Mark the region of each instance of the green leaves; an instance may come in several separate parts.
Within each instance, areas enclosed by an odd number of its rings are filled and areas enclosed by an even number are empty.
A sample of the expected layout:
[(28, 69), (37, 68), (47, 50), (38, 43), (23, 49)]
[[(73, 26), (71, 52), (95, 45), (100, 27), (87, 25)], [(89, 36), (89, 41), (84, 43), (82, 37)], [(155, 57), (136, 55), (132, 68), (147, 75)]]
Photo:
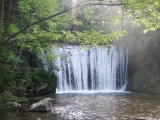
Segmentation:
[(96, 45), (94, 46), (102, 44), (101, 45), (107, 44), (108, 45), (109, 45), (113, 43), (114, 41), (115, 40), (122, 36), (123, 36), (127, 33), (124, 31), (120, 31), (112, 32), (109, 34), (104, 34), (100, 31), (98, 32), (93, 30), (91, 31), (85, 31), (81, 33), (77, 33), (77, 38), (80, 44), (83, 45)]
[(15, 24), (10, 24), (9, 27), (9, 31), (8, 29), (9, 34), (13, 34), (19, 31), (19, 30), (16, 26)]
[(32, 70), (31, 73), (30, 73), (33, 84), (36, 84), (36, 87), (38, 87), (42, 84), (40, 83), (49, 83), (53, 81), (56, 81), (57, 79), (57, 77), (53, 74), (51, 74), (47, 72), (43, 69), (38, 69), (36, 70)]
[(145, 33), (149, 31), (154, 31), (159, 28), (160, 28), (159, 24), (160, 22), (160, 14), (159, 10), (160, 6), (160, 1), (158, 0), (147, 0), (143, 1), (135, 0), (122, 0), (122, 1), (124, 4), (123, 9), (125, 14), (128, 14), (126, 15), (131, 16), (135, 18), (135, 21), (134, 19), (133, 24), (138, 26), (143, 25), (147, 26), (146, 27), (146, 30), (144, 30), (144, 34)]

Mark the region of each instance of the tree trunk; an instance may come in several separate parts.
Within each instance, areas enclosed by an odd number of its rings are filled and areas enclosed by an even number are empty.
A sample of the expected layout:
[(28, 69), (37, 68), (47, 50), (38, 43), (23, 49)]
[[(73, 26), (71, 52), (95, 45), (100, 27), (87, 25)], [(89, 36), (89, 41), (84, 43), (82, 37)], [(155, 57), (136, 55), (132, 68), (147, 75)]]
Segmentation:
[(3, 42), (7, 36), (8, 32), (9, 25), (10, 23), (11, 14), (13, 2), (13, 0), (9, 0), (9, 6), (6, 19), (5, 24), (5, 26), (3, 34)]
[(4, 0), (1, 0), (0, 3), (0, 32), (1, 34), (3, 22), (3, 19), (4, 15), (3, 17), (4, 13)]
[[(17, 12), (16, 9), (17, 11), (17, 7), (18, 1), (17, 0), (13, 0), (13, 5), (12, 6), (13, 10), (12, 8), (12, 14), (11, 12), (12, 16), (16, 16)], [(11, 20), (11, 23), (13, 23), (13, 19), (11, 18), (10, 22)]]

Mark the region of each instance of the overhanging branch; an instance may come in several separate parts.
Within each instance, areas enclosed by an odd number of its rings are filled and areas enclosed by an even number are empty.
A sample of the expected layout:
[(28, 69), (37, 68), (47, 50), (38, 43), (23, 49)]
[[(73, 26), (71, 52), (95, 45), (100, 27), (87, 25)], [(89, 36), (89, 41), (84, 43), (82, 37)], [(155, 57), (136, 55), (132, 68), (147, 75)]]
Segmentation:
[(124, 4), (120, 3), (111, 3), (107, 4), (103, 3), (95, 3), (81, 4), (80, 3), (74, 6), (69, 7), (66, 9), (60, 12), (55, 14), (42, 19), (35, 22), (31, 24), (30, 24), (19, 31), (12, 35), (6, 39), (1, 44), (0, 42), (0, 46), (4, 45), (10, 40), (18, 35), (32, 26), (42, 22), (49, 19), (53, 18), (57, 16), (65, 13), (72, 10), (73, 9), (81, 7), (90, 6), (96, 5), (111, 6), (120, 6)]

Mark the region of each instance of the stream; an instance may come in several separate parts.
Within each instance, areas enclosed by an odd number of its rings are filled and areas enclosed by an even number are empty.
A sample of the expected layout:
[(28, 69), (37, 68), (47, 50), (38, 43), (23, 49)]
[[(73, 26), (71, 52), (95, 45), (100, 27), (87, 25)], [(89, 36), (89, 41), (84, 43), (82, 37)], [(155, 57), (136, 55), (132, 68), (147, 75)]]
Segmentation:
[[(52, 111), (44, 113), (34, 112), (23, 112), (18, 115), (20, 116), (17, 116), (17, 120), (134, 120), (132, 119), (136, 117), (138, 118), (150, 120), (157, 120), (160, 116), (160, 96), (158, 95), (130, 93), (128, 92), (108, 92), (104, 93), (100, 92), (96, 93), (92, 92), (93, 93), (67, 93), (57, 94), (53, 96), (46, 96), (54, 99), (53, 107)], [(38, 101), (47, 97), (34, 97), (36, 98), (31, 98), (32, 101)]]

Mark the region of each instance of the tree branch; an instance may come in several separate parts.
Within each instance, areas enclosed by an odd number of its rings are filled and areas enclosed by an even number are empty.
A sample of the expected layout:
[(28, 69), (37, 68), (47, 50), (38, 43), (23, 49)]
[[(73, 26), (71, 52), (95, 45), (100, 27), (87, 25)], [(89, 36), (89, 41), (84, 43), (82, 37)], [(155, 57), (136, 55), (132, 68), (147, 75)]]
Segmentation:
[(0, 42), (0, 46), (3, 46), (4, 45), (10, 40), (18, 35), (32, 26), (42, 22), (44, 21), (52, 18), (65, 13), (72, 10), (73, 9), (81, 7), (91, 6), (95, 5), (99, 5), (112, 6), (120, 6), (124, 4), (120, 3), (111, 3), (107, 4), (103, 3), (89, 3), (87, 4), (83, 4), (81, 5), (79, 4), (69, 7), (66, 9), (60, 12), (55, 14), (42, 19), (35, 22), (31, 24), (30, 24), (22, 29), (16, 33), (7, 38), (6, 40), (1, 43)]

